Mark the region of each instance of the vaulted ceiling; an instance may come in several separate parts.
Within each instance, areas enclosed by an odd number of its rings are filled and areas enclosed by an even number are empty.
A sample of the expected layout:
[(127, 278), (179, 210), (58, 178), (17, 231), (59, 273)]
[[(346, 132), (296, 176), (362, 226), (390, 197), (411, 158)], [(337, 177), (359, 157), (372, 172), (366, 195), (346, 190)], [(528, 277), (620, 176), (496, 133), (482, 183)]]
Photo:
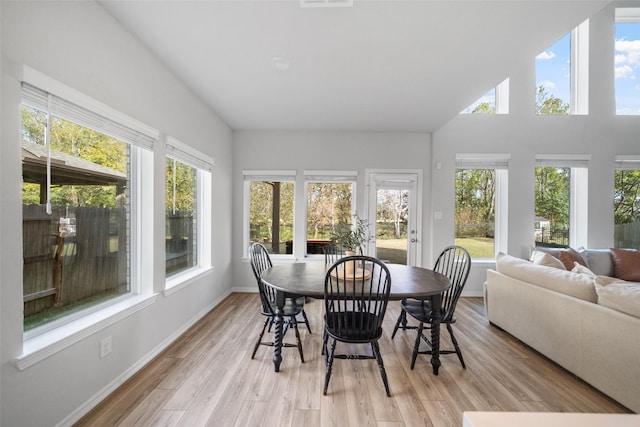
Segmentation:
[(497, 84), (533, 61), (536, 55), (609, 2), (596, 0), (578, 1), (506, 0), (502, 1), (414, 0), (354, 0), (352, 7), (302, 8), (298, 0), (215, 0), (121, 1), (101, 0), (100, 4), (151, 51), (232, 128), (238, 130), (293, 130), (433, 132)]

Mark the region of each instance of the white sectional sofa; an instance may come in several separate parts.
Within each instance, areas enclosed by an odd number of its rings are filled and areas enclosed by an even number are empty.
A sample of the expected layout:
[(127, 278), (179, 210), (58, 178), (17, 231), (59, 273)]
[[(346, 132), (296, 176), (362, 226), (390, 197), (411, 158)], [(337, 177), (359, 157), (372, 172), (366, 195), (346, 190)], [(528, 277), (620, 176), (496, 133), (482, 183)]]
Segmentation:
[[(537, 263), (503, 254), (498, 255), (496, 270), (488, 270), (485, 291), (485, 302), (489, 321), (512, 335), (628, 408), (635, 412), (640, 412), (640, 283), (633, 283), (613, 277), (619, 269), (609, 250), (593, 250), (580, 253), (587, 266), (574, 265), (573, 271), (546, 265), (550, 259), (544, 254), (545, 261)], [(640, 262), (635, 263), (636, 258), (630, 258), (634, 266), (640, 269)]]

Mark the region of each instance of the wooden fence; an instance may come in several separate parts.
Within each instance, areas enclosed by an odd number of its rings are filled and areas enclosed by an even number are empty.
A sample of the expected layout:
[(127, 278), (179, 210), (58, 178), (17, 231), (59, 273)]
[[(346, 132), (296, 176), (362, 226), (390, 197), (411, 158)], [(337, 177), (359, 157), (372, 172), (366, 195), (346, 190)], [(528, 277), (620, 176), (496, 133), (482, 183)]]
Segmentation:
[(165, 244), (166, 258), (166, 272), (169, 274), (189, 268), (195, 265), (197, 261), (194, 231), (194, 219), (192, 211), (168, 211), (166, 217), (166, 240)]
[[(124, 208), (79, 207), (70, 208), (62, 207), (54, 207), (51, 215), (47, 214), (43, 205), (23, 205), (23, 286), (24, 318), (54, 307), (63, 307), (104, 294), (112, 294), (126, 292), (128, 288), (127, 275), (128, 262), (126, 242), (126, 214)], [(60, 218), (68, 218), (75, 217), (75, 227), (71, 224), (61, 226)]]
[(631, 248), (640, 249), (640, 221), (636, 222), (624, 224), (619, 224), (614, 226), (614, 241), (615, 247), (622, 248)]

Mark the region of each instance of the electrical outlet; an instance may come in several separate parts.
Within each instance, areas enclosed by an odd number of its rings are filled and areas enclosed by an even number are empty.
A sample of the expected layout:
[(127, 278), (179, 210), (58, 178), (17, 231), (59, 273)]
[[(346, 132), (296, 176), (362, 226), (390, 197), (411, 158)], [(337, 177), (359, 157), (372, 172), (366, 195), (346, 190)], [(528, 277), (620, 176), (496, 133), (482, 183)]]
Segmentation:
[(112, 338), (113, 337), (109, 336), (105, 338), (103, 338), (100, 342), (100, 357), (101, 359), (105, 357), (111, 353), (112, 351)]

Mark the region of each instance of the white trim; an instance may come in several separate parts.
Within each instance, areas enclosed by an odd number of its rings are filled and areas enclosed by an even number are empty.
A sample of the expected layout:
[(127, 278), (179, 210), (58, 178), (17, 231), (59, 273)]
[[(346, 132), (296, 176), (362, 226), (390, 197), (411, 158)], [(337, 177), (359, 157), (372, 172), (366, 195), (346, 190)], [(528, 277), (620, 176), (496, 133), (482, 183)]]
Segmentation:
[(571, 35), (570, 63), (571, 69), (570, 96), (570, 113), (573, 115), (589, 115), (589, 20), (587, 19), (572, 30)]
[(106, 308), (92, 313), (58, 327), (50, 331), (25, 340), (23, 346), (23, 354), (14, 360), (14, 364), (19, 371), (23, 371), (90, 336), (155, 303), (159, 294), (150, 295), (136, 295), (119, 303), (110, 305)]
[(510, 78), (507, 78), (495, 87), (495, 113), (500, 115), (504, 115), (509, 114), (510, 85)]
[(168, 296), (195, 283), (201, 279), (213, 273), (213, 267), (208, 266), (204, 267), (195, 267), (166, 278), (165, 289), (162, 293), (164, 296)]

